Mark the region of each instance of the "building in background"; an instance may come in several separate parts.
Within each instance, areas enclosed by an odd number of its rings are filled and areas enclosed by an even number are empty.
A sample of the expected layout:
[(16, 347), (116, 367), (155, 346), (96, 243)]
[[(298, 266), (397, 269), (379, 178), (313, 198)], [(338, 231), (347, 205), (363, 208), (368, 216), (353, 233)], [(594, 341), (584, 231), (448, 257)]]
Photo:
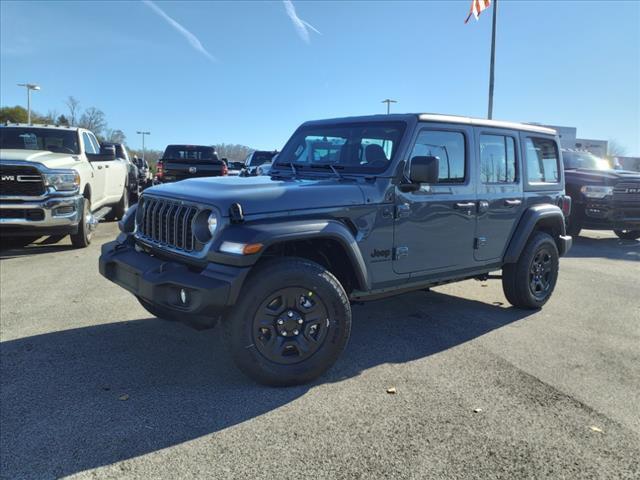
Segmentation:
[(549, 125), (542, 125), (556, 130), (559, 136), (562, 148), (573, 149), (586, 150), (599, 157), (604, 158), (608, 152), (608, 141), (602, 140), (578, 138), (577, 135), (577, 128), (573, 127)]

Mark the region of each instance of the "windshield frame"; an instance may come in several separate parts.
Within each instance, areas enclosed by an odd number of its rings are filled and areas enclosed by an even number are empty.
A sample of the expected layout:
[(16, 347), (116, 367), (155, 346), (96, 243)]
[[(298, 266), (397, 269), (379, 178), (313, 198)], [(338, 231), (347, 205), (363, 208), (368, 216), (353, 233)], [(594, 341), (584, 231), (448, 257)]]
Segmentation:
[[(405, 120), (390, 120), (386, 121), (340, 121), (332, 122), (326, 121), (303, 124), (293, 133), (278, 155), (276, 161), (272, 163), (272, 173), (280, 173), (284, 171), (291, 171), (291, 164), (299, 171), (335, 175), (328, 166), (330, 165), (340, 170), (340, 174), (369, 175), (373, 174), (379, 175), (387, 171), (395, 162), (403, 146), (406, 134), (410, 126)], [(290, 162), (287, 158), (290, 149), (299, 143), (299, 134), (310, 136), (321, 136), (322, 131), (326, 132), (343, 128), (362, 128), (364, 127), (377, 128), (392, 127), (397, 128), (397, 136), (394, 140), (390, 157), (386, 165), (382, 167), (371, 167), (363, 165), (348, 165), (332, 162)], [(327, 166), (326, 171), (313, 167), (317, 166)]]
[[(70, 155), (80, 155), (80, 139), (77, 129), (48, 128), (39, 126), (3, 126), (0, 127), (0, 149), (6, 149), (34, 151), (40, 151), (63, 154)], [(45, 145), (36, 149), (23, 147), (7, 146), (3, 145), (3, 141), (5, 137), (4, 132), (9, 132), (11, 131), (19, 131), (18, 136), (22, 135), (25, 133), (33, 132), (37, 139), (51, 138), (67, 136), (74, 139), (75, 148), (65, 147), (67, 151), (55, 151), (47, 149)]]

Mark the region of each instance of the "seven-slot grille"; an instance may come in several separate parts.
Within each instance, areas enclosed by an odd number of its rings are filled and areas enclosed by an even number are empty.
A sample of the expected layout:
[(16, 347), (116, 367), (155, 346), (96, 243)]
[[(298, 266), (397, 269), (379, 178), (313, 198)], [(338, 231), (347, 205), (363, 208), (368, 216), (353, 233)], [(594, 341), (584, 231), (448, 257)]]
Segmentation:
[(162, 246), (192, 252), (196, 246), (196, 242), (192, 227), (193, 220), (198, 212), (198, 208), (191, 205), (184, 205), (179, 202), (156, 198), (145, 197), (141, 207), (142, 211), (137, 224), (137, 230), (140, 237), (144, 240), (149, 240)]
[(37, 168), (31, 166), (9, 165), (0, 165), (0, 195), (7, 196), (42, 196), (45, 192), (45, 187), (42, 176)]
[(640, 182), (620, 182), (614, 186), (613, 195), (614, 201), (627, 202), (640, 202)]

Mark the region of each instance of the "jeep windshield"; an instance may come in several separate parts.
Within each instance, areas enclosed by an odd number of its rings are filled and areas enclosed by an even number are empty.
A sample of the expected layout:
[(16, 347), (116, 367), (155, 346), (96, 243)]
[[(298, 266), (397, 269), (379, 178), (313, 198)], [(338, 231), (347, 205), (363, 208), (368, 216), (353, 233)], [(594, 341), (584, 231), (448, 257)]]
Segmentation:
[(221, 163), (217, 156), (213, 147), (207, 146), (174, 145), (169, 145), (166, 149), (162, 158), (165, 161), (169, 161), (178, 163), (201, 164)]
[(608, 170), (612, 168), (607, 161), (588, 152), (582, 152), (562, 151), (564, 169), (580, 169), (603, 170)]
[(34, 150), (48, 151), (56, 153), (76, 154), (80, 154), (79, 147), (78, 136), (76, 130), (67, 130), (48, 128), (20, 127), (0, 127), (0, 149), (11, 149)]
[(256, 167), (262, 165), (266, 163), (270, 163), (276, 152), (261, 152), (255, 151), (251, 156), (248, 166), (252, 167)]
[(302, 170), (324, 166), (330, 168), (338, 169), (343, 173), (347, 172), (380, 173), (387, 168), (393, 159), (405, 129), (405, 124), (400, 122), (353, 124), (317, 125), (302, 127), (296, 131), (280, 153), (274, 167), (284, 169), (293, 166)]

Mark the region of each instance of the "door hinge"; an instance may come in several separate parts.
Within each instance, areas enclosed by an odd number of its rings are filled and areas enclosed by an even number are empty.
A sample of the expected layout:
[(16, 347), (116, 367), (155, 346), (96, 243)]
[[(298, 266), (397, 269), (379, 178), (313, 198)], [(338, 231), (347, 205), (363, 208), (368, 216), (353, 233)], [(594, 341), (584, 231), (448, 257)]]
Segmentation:
[(401, 246), (399, 247), (395, 247), (394, 252), (394, 260), (398, 260), (405, 257), (408, 257), (409, 253), (409, 248), (405, 246)]
[(411, 211), (410, 205), (407, 203), (402, 203), (404, 204), (397, 205), (395, 209), (395, 218), (401, 218), (409, 216)]
[(476, 250), (481, 248), (482, 247), (486, 246), (487, 242), (487, 238), (485, 237), (478, 237), (476, 238), (475, 239), (475, 243), (474, 247)]

